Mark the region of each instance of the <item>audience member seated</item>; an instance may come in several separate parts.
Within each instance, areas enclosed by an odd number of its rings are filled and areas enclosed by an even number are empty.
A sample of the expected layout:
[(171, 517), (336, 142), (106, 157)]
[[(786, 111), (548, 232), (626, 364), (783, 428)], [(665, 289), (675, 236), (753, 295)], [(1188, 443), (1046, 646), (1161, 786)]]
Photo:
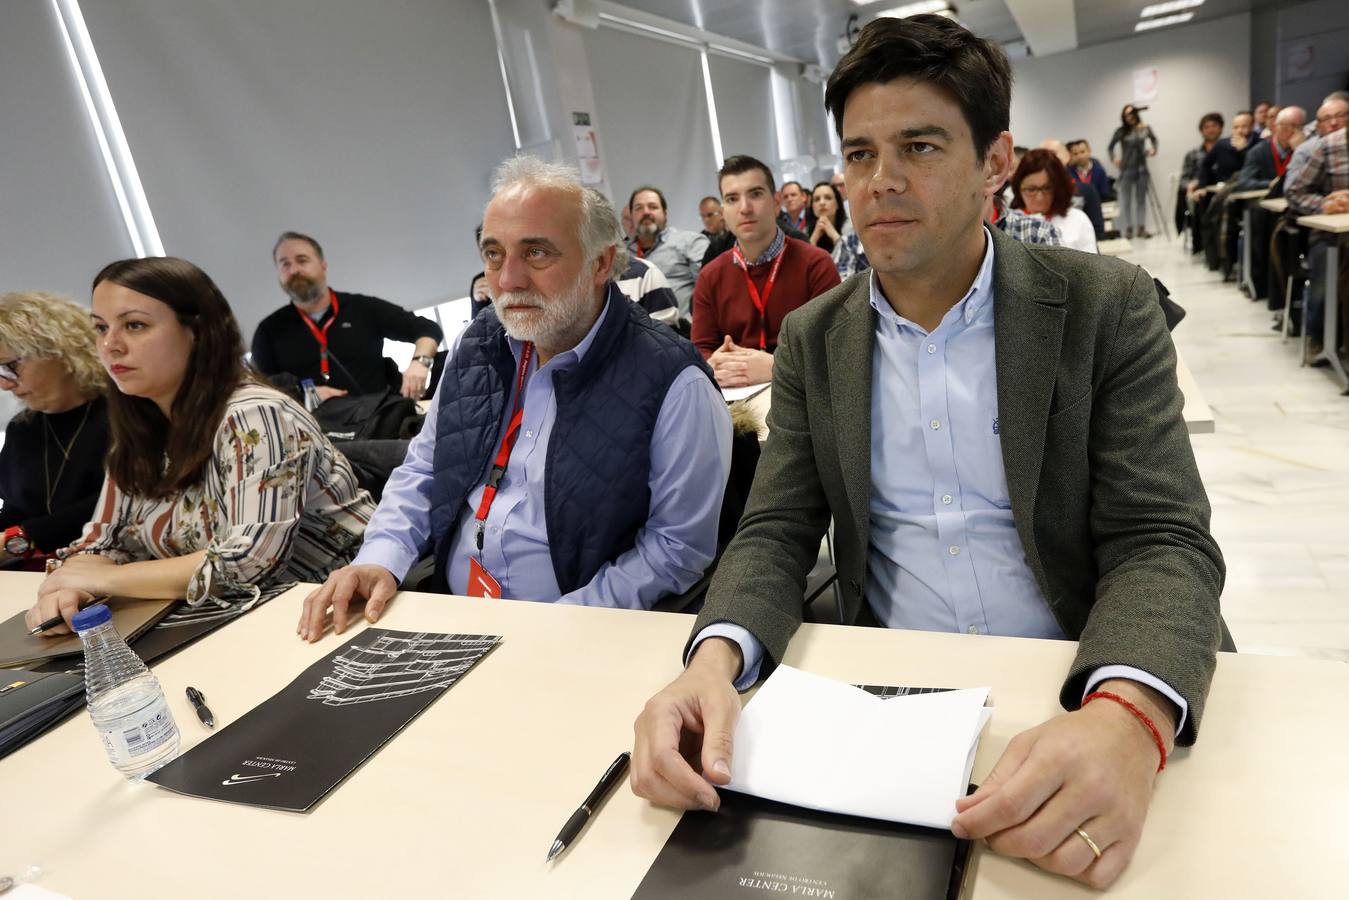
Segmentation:
[(841, 282), (831, 255), (807, 242), (786, 236), (776, 221), (777, 199), (773, 177), (766, 165), (753, 157), (738, 155), (727, 159), (718, 174), (728, 228), (736, 237), (736, 247), (711, 263), (700, 276), (695, 291), (691, 339), (711, 365), (720, 386), (737, 387), (770, 382), (779, 328), (786, 314)]
[(1116, 185), (1120, 218), (1125, 238), (1150, 238), (1146, 227), (1147, 211), (1147, 199), (1150, 177), (1147, 159), (1156, 155), (1158, 147), (1157, 137), (1151, 127), (1143, 122), (1137, 108), (1131, 104), (1126, 104), (1121, 111), (1121, 126), (1114, 132), (1108, 147), (1108, 151), (1119, 173)]
[[(172, 257), (124, 260), (110, 264), (94, 278), (92, 315), (100, 357), (116, 388), (107, 395), (112, 442), (107, 459), (107, 477), (90, 521), (78, 541), (57, 553), (62, 564), (41, 583), (38, 602), (26, 616), (30, 627), (59, 613), (68, 624), (82, 600), (101, 595), (149, 598), (186, 598), (189, 604), (254, 605), (298, 581), (318, 581), (353, 557), (375, 506), (340, 453), (336, 452), (305, 408), (284, 394), (255, 380), (244, 367), (241, 336), (230, 307), (212, 280), (192, 263)], [(45, 634), (67, 633), (65, 626)]]
[[(735, 236), (729, 228), (723, 227), (720, 233), (713, 237), (709, 238), (708, 248), (703, 258), (704, 267), (724, 253), (731, 250), (736, 241)], [(786, 236), (804, 241), (809, 239), (805, 232), (787, 225), (787, 216), (782, 213), (778, 213), (778, 225)], [(724, 223), (724, 212), (719, 205), (718, 209)]]
[[(1291, 210), (1300, 215), (1349, 213), (1349, 149), (1346, 139), (1349, 129), (1343, 125), (1317, 139), (1295, 177), (1290, 174), (1285, 181), (1284, 192)], [(1308, 262), (1311, 274), (1306, 300), (1307, 357), (1303, 360), (1309, 364), (1316, 362), (1324, 350), (1326, 257), (1326, 249), (1338, 236), (1314, 231), (1309, 245)], [(1338, 288), (1342, 325), (1349, 327), (1349, 320), (1343, 316), (1349, 313), (1349, 266), (1342, 255), (1340, 266)]]
[(86, 310), (53, 295), (37, 291), (0, 295), (0, 388), (11, 393), (23, 407), (8, 424), (0, 454), (0, 525), (0, 567), (42, 568), (42, 558), (75, 541), (90, 518), (104, 478), (103, 467), (109, 439), (105, 398), (106, 379), (95, 348), (95, 335)]
[(1260, 101), (1254, 108), (1252, 112), (1253, 123), (1252, 128), (1253, 135), (1266, 140), (1269, 136), (1269, 130), (1275, 122), (1275, 117), (1279, 109), (1266, 101)]
[[(1159, 772), (1172, 744), (1195, 741), (1220, 646), (1232, 649), (1218, 610), (1224, 563), (1209, 530), (1209, 507), (1183, 419), (1174, 350), (1149, 274), (1117, 259), (1025, 247), (982, 225), (982, 209), (1010, 172), (1010, 66), (1001, 50), (943, 16), (921, 15), (870, 21), (830, 77), (825, 100), (842, 141), (853, 220), (872, 261), (872, 278), (850, 280), (787, 318), (773, 388), (772, 427), (738, 531), (724, 555), (684, 651), (685, 672), (647, 702), (635, 725), (631, 782), (634, 792), (661, 805), (714, 810), (735, 766), (733, 741), (742, 691), (784, 659), (803, 614), (802, 587), (832, 521), (844, 621), (913, 629), (1076, 641), (1057, 700), (1067, 711), (1015, 736), (975, 794), (957, 799), (952, 833), (1097, 888), (1113, 883), (1137, 848)], [(912, 161), (919, 142), (935, 148)], [(1096, 689), (1110, 693), (1083, 705)]]
[(1251, 136), (1253, 125), (1253, 114), (1248, 111), (1241, 111), (1233, 118), (1231, 135), (1217, 141), (1205, 156), (1200, 168), (1200, 186), (1205, 187), (1225, 183), (1240, 171), (1244, 163), (1247, 151), (1258, 139)]
[[(1178, 234), (1187, 226), (1191, 229), (1192, 237), (1191, 247), (1194, 254), (1200, 253), (1203, 248), (1202, 226), (1203, 210), (1207, 203), (1207, 195), (1200, 194), (1202, 165), (1206, 156), (1220, 138), (1225, 124), (1222, 115), (1216, 111), (1204, 115), (1199, 122), (1198, 128), (1201, 135), (1201, 144), (1187, 152), (1183, 160), (1179, 187), (1176, 200), (1176, 225)], [(1192, 203), (1194, 207), (1193, 215), (1190, 214)]]
[(676, 298), (663, 273), (647, 260), (636, 257), (629, 258), (625, 248), (620, 247), (616, 254), (615, 269), (621, 273), (615, 280), (615, 285), (630, 300), (643, 308), (655, 319), (673, 327), (678, 325), (679, 318)]
[(582, 189), (577, 171), (519, 156), (500, 166), (486, 210), (481, 250), (492, 287), (494, 309), (475, 320), (456, 344), (425, 426), (410, 446), (405, 463), (392, 475), (358, 557), (306, 600), (298, 632), (312, 642), (323, 634), (329, 609), (336, 632), (344, 631), (352, 599), (365, 597), (365, 618), (375, 621), (415, 562), (430, 552), (434, 561), (432, 588), (476, 596), (647, 609), (663, 596), (680, 594), (694, 584), (714, 558), (723, 493), (730, 465), (731, 421), (709, 370), (690, 344), (652, 321), (612, 284), (620, 235), (614, 210), (602, 194)]
[(1083, 137), (1067, 143), (1066, 148), (1070, 156), (1068, 170), (1070, 175), (1077, 184), (1084, 184), (1092, 186), (1102, 201), (1112, 199), (1108, 175), (1099, 160), (1092, 156), (1089, 142)]
[(1238, 180), (1241, 190), (1251, 190), (1270, 187), (1279, 179), (1283, 177), (1294, 152), (1303, 141), (1302, 128), (1305, 123), (1305, 111), (1297, 105), (1281, 108), (1272, 120), (1273, 128), (1270, 138), (1252, 146), (1248, 150)]
[(701, 233), (710, 241), (726, 232), (721, 200), (716, 197), (710, 195), (701, 199), (699, 206), (699, 214), (704, 226)]
[(475, 318), (482, 312), (491, 305), (485, 272), (480, 272), (475, 275), (471, 281), (469, 296), (471, 307), (471, 318)]
[(1049, 221), (1058, 230), (1063, 246), (1091, 253), (1097, 252), (1097, 244), (1093, 224), (1084, 212), (1071, 206), (1073, 183), (1064, 167), (1052, 151), (1045, 149), (1034, 149), (1026, 154), (1011, 179), (1013, 194), (1013, 208), (1022, 210), (1029, 215), (1037, 215)]
[[(995, 191), (985, 205), (984, 220), (987, 224), (994, 225), (1009, 237), (1018, 242), (1046, 246), (1062, 246), (1063, 242), (1059, 231), (1051, 222), (1038, 215), (1029, 215), (1020, 210), (1008, 207), (1004, 201), (1002, 191)], [(1011, 191), (1009, 179), (1006, 191)]]
[[(281, 286), (292, 302), (268, 316), (257, 326), (252, 343), (252, 364), (279, 387), (293, 393), (298, 382), (313, 379), (322, 400), (349, 393), (379, 395), (392, 388), (413, 400), (422, 398), (442, 335), (439, 324), (377, 297), (331, 290), (327, 281), (327, 265), (322, 248), (314, 238), (295, 232), (284, 232), (274, 246), (273, 257)], [(414, 356), (400, 380), (395, 380), (393, 365), (382, 356), (385, 339), (415, 344)]]
[(780, 194), (780, 211), (777, 218), (779, 226), (785, 231), (792, 230), (808, 236), (810, 227), (808, 212), (810, 199), (802, 184), (796, 181), (788, 181), (783, 184)]
[(807, 224), (809, 236), (809, 242), (832, 255), (843, 237), (851, 231), (842, 196), (830, 182), (818, 182), (812, 191)]
[(691, 300), (693, 288), (708, 250), (708, 238), (700, 233), (688, 232), (668, 226), (666, 199), (662, 191), (652, 186), (638, 187), (630, 196), (629, 205), (635, 226), (635, 237), (628, 242), (629, 255), (633, 257), (646, 259), (663, 272), (676, 296), (681, 319), (689, 319), (691, 312)]
[(1303, 131), (1306, 138), (1296, 149), (1285, 173), (1285, 185), (1296, 179), (1320, 139), (1334, 131), (1344, 127), (1349, 120), (1349, 91), (1335, 91), (1325, 97), (1318, 108), (1315, 121), (1304, 127)]
[(1072, 189), (1070, 196), (1070, 202), (1073, 207), (1085, 213), (1093, 229), (1093, 235), (1096, 240), (1104, 239), (1105, 231), (1101, 196), (1091, 183), (1082, 183), (1071, 177), (1071, 155), (1064, 143), (1056, 139), (1047, 139), (1041, 143), (1040, 147), (1052, 152), (1070, 175), (1070, 185)]
[(834, 172), (830, 179), (830, 183), (838, 192), (840, 196), (844, 198), (843, 203), (845, 210), (847, 206), (845, 175), (841, 172)]

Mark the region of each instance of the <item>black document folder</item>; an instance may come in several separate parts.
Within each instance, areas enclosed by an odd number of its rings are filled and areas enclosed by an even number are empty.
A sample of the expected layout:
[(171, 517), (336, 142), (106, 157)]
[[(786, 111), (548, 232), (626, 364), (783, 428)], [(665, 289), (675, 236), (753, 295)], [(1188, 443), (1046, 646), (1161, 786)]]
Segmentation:
[(80, 675), (64, 673), (43, 673), (17, 669), (13, 670), (0, 670), (0, 758), (11, 752), (43, 732), (52, 724), (82, 706), (84, 698), (84, 681)]
[(686, 811), (633, 896), (635, 900), (688, 900), (736, 900), (764, 896), (834, 900), (893, 900), (955, 900), (960, 894), (970, 846), (947, 831), (819, 812), (723, 790), (719, 812)]

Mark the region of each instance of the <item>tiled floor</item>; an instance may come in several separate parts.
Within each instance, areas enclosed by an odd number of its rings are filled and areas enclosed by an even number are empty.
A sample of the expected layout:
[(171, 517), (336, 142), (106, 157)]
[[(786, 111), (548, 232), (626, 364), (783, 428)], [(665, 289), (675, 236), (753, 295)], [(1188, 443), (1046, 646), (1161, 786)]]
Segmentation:
[(1163, 281), (1188, 314), (1173, 336), (1215, 415), (1216, 433), (1193, 436), (1194, 449), (1213, 508), (1212, 528), (1227, 561), (1228, 575), (1222, 602), (1224, 614), (1241, 652), (1320, 657), (1349, 661), (1349, 401), (1324, 369), (1300, 368), (1297, 341), (1281, 342), (1264, 303), (1252, 302), (1171, 241), (1134, 241), (1135, 252), (1129, 258)]

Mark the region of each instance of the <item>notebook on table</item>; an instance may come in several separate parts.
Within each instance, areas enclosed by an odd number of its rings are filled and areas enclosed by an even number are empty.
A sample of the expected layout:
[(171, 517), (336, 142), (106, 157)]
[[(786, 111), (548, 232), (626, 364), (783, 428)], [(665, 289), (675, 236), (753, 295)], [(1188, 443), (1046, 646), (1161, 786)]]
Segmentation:
[[(21, 612), (0, 623), (0, 668), (27, 666), (63, 657), (83, 654), (83, 647), (78, 635), (71, 634), (54, 637), (30, 635), (25, 613)], [(149, 600), (118, 598), (114, 597), (106, 601), (113, 614), (113, 624), (120, 635), (129, 643), (151, 628), (170, 613), (181, 600)]]

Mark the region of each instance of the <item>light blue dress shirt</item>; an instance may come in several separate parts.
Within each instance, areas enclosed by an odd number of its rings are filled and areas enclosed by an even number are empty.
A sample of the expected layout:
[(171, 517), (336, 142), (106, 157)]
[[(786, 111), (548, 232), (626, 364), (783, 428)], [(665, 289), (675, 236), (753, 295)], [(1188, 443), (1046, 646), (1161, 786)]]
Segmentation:
[[(732, 422), (718, 387), (693, 365), (675, 377), (660, 408), (651, 444), (650, 514), (632, 549), (602, 566), (588, 584), (561, 596), (548, 545), (544, 490), (547, 450), (557, 411), (553, 375), (578, 364), (590, 347), (603, 320), (603, 314), (579, 344), (540, 366), (535, 355), (526, 378), (522, 429), (488, 517), (481, 560), (508, 598), (630, 608), (649, 608), (662, 596), (683, 592), (701, 576), (714, 557), (722, 497), (730, 464)], [(414, 563), (430, 550), (430, 503), (438, 398), (433, 401), (421, 431), (411, 442), (405, 462), (391, 476), (354, 564), (378, 564), (401, 580)], [(470, 555), (476, 555), (474, 515), (485, 488), (482, 483), (472, 491), (460, 512), (449, 552), (448, 585), (453, 593), (466, 593)], [(508, 339), (518, 366), (524, 344)], [(514, 376), (505, 409), (513, 409), (517, 382)], [(503, 417), (495, 449), (509, 423)]]
[[(986, 248), (980, 269), (968, 291), (931, 333), (896, 313), (884, 296), (874, 270), (870, 280), (870, 305), (877, 311), (875, 347), (872, 360), (870, 542), (868, 550), (866, 596), (879, 622), (890, 628), (1055, 639), (1065, 639), (1029, 567), (1014, 522), (999, 437), (993, 283), (994, 252), (991, 237), (985, 229)], [(756, 680), (764, 649), (745, 629), (724, 622), (704, 628), (697, 640), (724, 635), (740, 644), (746, 662), (736, 688), (745, 689)], [(1094, 671), (1086, 690), (1108, 678), (1128, 677), (1161, 691), (1185, 711), (1185, 703), (1173, 689), (1149, 674), (1128, 667), (1112, 666)]]

